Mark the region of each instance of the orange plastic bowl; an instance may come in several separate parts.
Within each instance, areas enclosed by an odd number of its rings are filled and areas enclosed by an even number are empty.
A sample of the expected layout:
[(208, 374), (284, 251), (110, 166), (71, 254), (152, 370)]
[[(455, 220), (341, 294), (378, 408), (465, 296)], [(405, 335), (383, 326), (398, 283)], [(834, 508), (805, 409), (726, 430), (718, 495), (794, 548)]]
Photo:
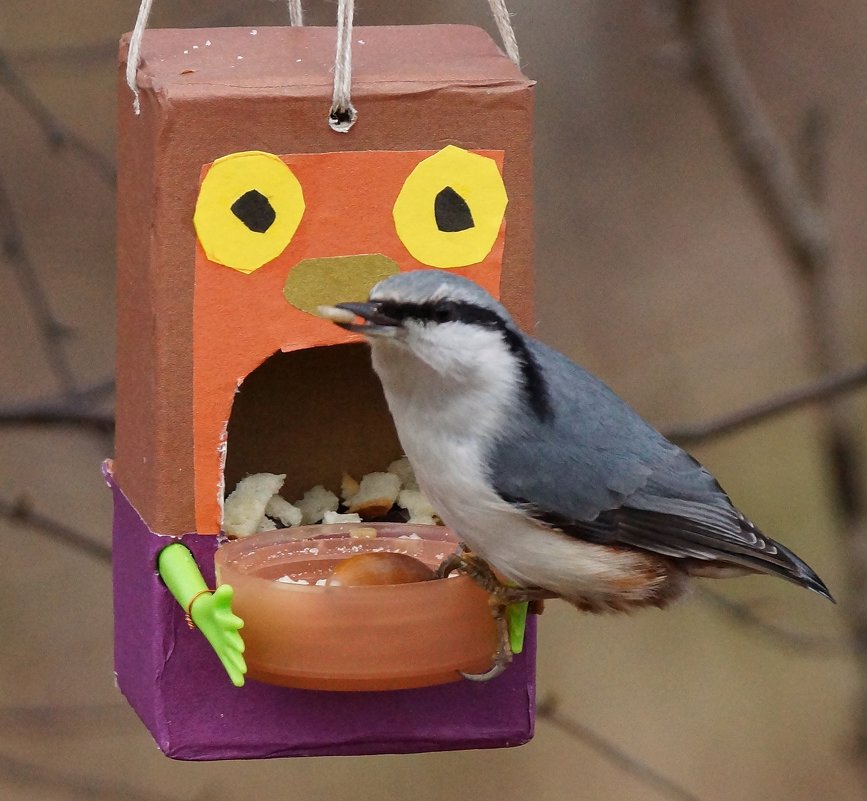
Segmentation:
[[(407, 554), (434, 568), (457, 547), (457, 539), (444, 527), (385, 523), (304, 526), (263, 533), (221, 545), (215, 557), (218, 582), (230, 584), (235, 590), (234, 610), (244, 621), (245, 654), (249, 677), (271, 684), (317, 690), (389, 690), (429, 686), (459, 680), (459, 672), (480, 672), (489, 669), (496, 644), (496, 628), (485, 592), (465, 575), (408, 584), (346, 587), (318, 586), (339, 561), (359, 553), (386, 551)], [(349, 531), (360, 527), (376, 529), (376, 538), (352, 538)]]

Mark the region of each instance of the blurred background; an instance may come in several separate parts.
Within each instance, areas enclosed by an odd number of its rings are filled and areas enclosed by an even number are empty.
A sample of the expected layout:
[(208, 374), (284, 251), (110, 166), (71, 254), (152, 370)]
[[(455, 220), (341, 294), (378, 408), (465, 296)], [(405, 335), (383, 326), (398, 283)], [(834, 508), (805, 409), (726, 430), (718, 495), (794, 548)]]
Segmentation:
[[(0, 342), (0, 540), (3, 554), (0, 596), (0, 797), (7, 799), (103, 799), (356, 798), (595, 799), (855, 799), (867, 796), (864, 762), (867, 624), (861, 623), (865, 546), (860, 524), (867, 392), (852, 392), (832, 411), (814, 404), (691, 447), (748, 515), (810, 562), (841, 602), (837, 607), (779, 580), (749, 578), (718, 584), (668, 612), (594, 618), (552, 602), (540, 620), (539, 693), (546, 705), (533, 742), (519, 749), (423, 755), (197, 764), (175, 763), (163, 757), (113, 685), (111, 648), (110, 499), (98, 466), (112, 451), (110, 431), (114, 330), (114, 170), (116, 41), (136, 20), (134, 0), (3, 0), (0, 10)], [(867, 5), (857, 0), (723, 3), (739, 59), (797, 168), (802, 195), (816, 204), (831, 238), (830, 256), (787, 243), (785, 220), (770, 218), (732, 147), (720, 92), (701, 65), (714, 40), (701, 39), (701, 19), (681, 13), (718, 4), (640, 0), (509, 0), (525, 73), (538, 81), (536, 129), (537, 316), (540, 336), (600, 375), (654, 424), (668, 431), (728, 414), (867, 359), (865, 240), (867, 161)], [(285, 24), (288, 15), (281, 2), (166, 1), (155, 4), (152, 28)], [(494, 31), (484, 0), (425, 2), (369, 0), (356, 11), (356, 24), (473, 23)], [(46, 407), (88, 389), (88, 424), (46, 424)], [(307, 0), (307, 24), (333, 25), (335, 3)], [(643, 765), (658, 771), (685, 791), (639, 776)]]

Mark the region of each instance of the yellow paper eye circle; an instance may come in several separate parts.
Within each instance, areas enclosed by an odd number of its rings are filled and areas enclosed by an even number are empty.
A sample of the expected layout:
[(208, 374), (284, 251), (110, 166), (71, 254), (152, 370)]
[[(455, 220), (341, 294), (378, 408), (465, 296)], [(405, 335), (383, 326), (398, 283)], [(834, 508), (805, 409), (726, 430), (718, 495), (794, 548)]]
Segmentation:
[(287, 165), (275, 155), (258, 151), (246, 151), (225, 156), (214, 161), (202, 182), (194, 215), (194, 223), (198, 238), (208, 258), (212, 261), (249, 274), (276, 257), (286, 248), (299, 226), (305, 207), (301, 185)]
[(493, 159), (452, 146), (447, 147), (420, 162), (408, 177), (395, 202), (393, 213), (397, 234), (413, 258), (427, 266), (442, 268), (462, 267), (481, 262), (490, 252), (497, 239), (507, 204), (506, 192), (497, 164)]

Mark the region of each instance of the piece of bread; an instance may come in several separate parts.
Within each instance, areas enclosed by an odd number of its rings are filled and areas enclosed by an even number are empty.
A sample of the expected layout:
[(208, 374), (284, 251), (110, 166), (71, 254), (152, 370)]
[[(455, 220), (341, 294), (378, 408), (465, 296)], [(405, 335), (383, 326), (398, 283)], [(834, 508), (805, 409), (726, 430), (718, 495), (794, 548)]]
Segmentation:
[(407, 457), (405, 456), (396, 460), (389, 464), (387, 470), (399, 477), (402, 489), (418, 490), (419, 486), (416, 479), (414, 470)]
[(321, 522), (326, 511), (336, 512), (339, 506), (339, 499), (335, 494), (321, 485), (317, 485), (306, 492), (301, 500), (294, 505), (302, 511), (302, 524), (308, 525)]
[(350, 523), (359, 523), (363, 521), (358, 514), (344, 514), (334, 511), (326, 511), (323, 516), (322, 523), (325, 524)]
[(397, 505), (406, 510), (409, 516), (408, 523), (420, 525), (437, 525), (436, 513), (426, 496), (420, 490), (404, 489), (399, 494), (397, 500)]
[(360, 484), (355, 478), (345, 472), (341, 479), (340, 491), (341, 499), (348, 504), (353, 496), (360, 490)]
[(396, 500), (400, 490), (400, 478), (393, 473), (381, 472), (375, 472), (366, 475), (362, 478), (358, 492), (349, 500), (348, 511), (360, 515), (363, 520), (369, 520), (385, 516), (390, 511)]
[(225, 499), (223, 513), (223, 529), (226, 534), (237, 537), (248, 536), (258, 531), (265, 515), (265, 509), (271, 497), (279, 492), (286, 478), (285, 474), (258, 473), (250, 475), (239, 481), (234, 491)]
[(300, 525), (303, 517), (301, 509), (285, 500), (281, 495), (273, 495), (269, 500), (265, 508), (265, 514), (270, 518), (277, 520), (287, 527)]

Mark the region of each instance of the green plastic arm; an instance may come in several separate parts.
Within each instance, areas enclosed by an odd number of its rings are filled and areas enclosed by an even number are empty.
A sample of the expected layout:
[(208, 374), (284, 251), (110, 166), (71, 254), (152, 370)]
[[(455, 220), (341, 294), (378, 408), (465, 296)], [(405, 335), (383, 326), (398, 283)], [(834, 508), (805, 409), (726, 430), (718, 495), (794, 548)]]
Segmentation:
[(525, 602), (508, 605), (506, 611), (509, 634), (510, 647), (513, 654), (517, 654), (521, 653), (523, 649), (526, 626), (526, 622), (529, 604)]
[(247, 669), (243, 655), (244, 645), (239, 629), (244, 625), (242, 619), (233, 613), (231, 607), (233, 592), (231, 585), (222, 584), (213, 593), (209, 592), (203, 577), (189, 549), (179, 543), (174, 543), (161, 551), (158, 557), (158, 572), (175, 599), (184, 610), (188, 609), (193, 622), (206, 638), (217, 655), (233, 684), (239, 687), (244, 686), (244, 675)]

